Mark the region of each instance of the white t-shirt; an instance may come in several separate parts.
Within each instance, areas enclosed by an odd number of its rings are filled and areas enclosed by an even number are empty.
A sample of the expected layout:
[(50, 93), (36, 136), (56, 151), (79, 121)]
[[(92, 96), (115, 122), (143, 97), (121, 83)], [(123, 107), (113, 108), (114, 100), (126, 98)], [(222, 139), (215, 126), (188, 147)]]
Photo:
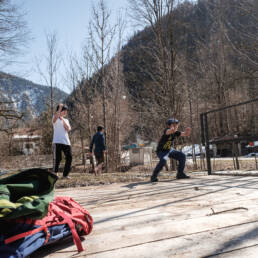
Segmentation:
[[(63, 125), (63, 121), (58, 118), (55, 123), (53, 123), (54, 134), (53, 137), (53, 141), (54, 145), (56, 143), (68, 145), (72, 145), (70, 143), (68, 132), (65, 129)], [(72, 127), (70, 125), (68, 119), (63, 118), (63, 119), (70, 128)]]

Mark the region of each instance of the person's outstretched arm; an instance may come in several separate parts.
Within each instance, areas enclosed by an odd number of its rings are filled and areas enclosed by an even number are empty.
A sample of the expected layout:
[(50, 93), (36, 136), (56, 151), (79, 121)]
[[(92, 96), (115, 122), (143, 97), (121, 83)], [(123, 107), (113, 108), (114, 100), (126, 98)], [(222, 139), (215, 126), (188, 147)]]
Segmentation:
[(191, 132), (191, 128), (189, 127), (187, 127), (184, 132), (181, 132), (181, 136), (189, 136)]

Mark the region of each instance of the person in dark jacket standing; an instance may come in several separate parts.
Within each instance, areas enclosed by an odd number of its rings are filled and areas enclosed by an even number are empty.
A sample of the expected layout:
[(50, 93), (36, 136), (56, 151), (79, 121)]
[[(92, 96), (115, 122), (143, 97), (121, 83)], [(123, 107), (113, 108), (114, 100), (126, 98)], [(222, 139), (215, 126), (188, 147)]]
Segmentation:
[(95, 145), (94, 154), (97, 162), (97, 166), (95, 169), (95, 173), (97, 176), (97, 174), (101, 175), (102, 171), (102, 167), (104, 162), (104, 155), (106, 151), (105, 141), (104, 136), (104, 130), (103, 126), (98, 126), (97, 128), (97, 132), (93, 137), (90, 146), (90, 155), (92, 155), (93, 145)]
[(168, 120), (167, 124), (167, 128), (165, 129), (163, 134), (158, 144), (157, 149), (157, 156), (158, 156), (160, 160), (156, 167), (155, 168), (151, 177), (151, 182), (157, 182), (159, 178), (157, 178), (159, 173), (165, 165), (168, 158), (172, 158), (177, 160), (179, 162), (177, 174), (176, 178), (179, 179), (190, 178), (184, 172), (184, 170), (186, 158), (185, 154), (181, 152), (174, 149), (173, 146), (173, 142), (176, 137), (183, 136), (189, 136), (191, 131), (189, 127), (183, 132), (178, 131), (178, 126), (179, 122), (176, 118), (172, 118)]

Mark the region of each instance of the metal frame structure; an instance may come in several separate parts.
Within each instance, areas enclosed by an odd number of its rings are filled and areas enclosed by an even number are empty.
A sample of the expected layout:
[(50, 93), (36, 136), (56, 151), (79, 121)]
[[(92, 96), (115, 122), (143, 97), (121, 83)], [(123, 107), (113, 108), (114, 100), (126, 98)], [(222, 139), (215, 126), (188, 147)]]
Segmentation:
[[(207, 164), (207, 170), (209, 175), (211, 175), (211, 158), (209, 149), (209, 145), (212, 143), (209, 138), (208, 116), (209, 114), (221, 111), (235, 107), (248, 104), (254, 102), (258, 102), (258, 98), (254, 99), (251, 99), (251, 100), (232, 105), (223, 107), (223, 108), (214, 109), (200, 114), (201, 137), (201, 141), (203, 145), (205, 145), (206, 158)], [(252, 136), (243, 138), (246, 140), (253, 141), (258, 139), (258, 134), (257, 136)], [(241, 139), (239, 138), (235, 138), (237, 139), (228, 140), (233, 142), (237, 142)]]

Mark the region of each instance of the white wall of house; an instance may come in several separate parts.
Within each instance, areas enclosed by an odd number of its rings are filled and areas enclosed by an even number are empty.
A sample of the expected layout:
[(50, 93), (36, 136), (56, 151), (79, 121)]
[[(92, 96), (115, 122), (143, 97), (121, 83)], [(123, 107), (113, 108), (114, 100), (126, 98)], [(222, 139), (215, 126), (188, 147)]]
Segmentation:
[(14, 135), (13, 138), (13, 142), (17, 147), (18, 145), (23, 154), (28, 155), (34, 154), (38, 152), (39, 150), (39, 143), (41, 136), (37, 135)]

